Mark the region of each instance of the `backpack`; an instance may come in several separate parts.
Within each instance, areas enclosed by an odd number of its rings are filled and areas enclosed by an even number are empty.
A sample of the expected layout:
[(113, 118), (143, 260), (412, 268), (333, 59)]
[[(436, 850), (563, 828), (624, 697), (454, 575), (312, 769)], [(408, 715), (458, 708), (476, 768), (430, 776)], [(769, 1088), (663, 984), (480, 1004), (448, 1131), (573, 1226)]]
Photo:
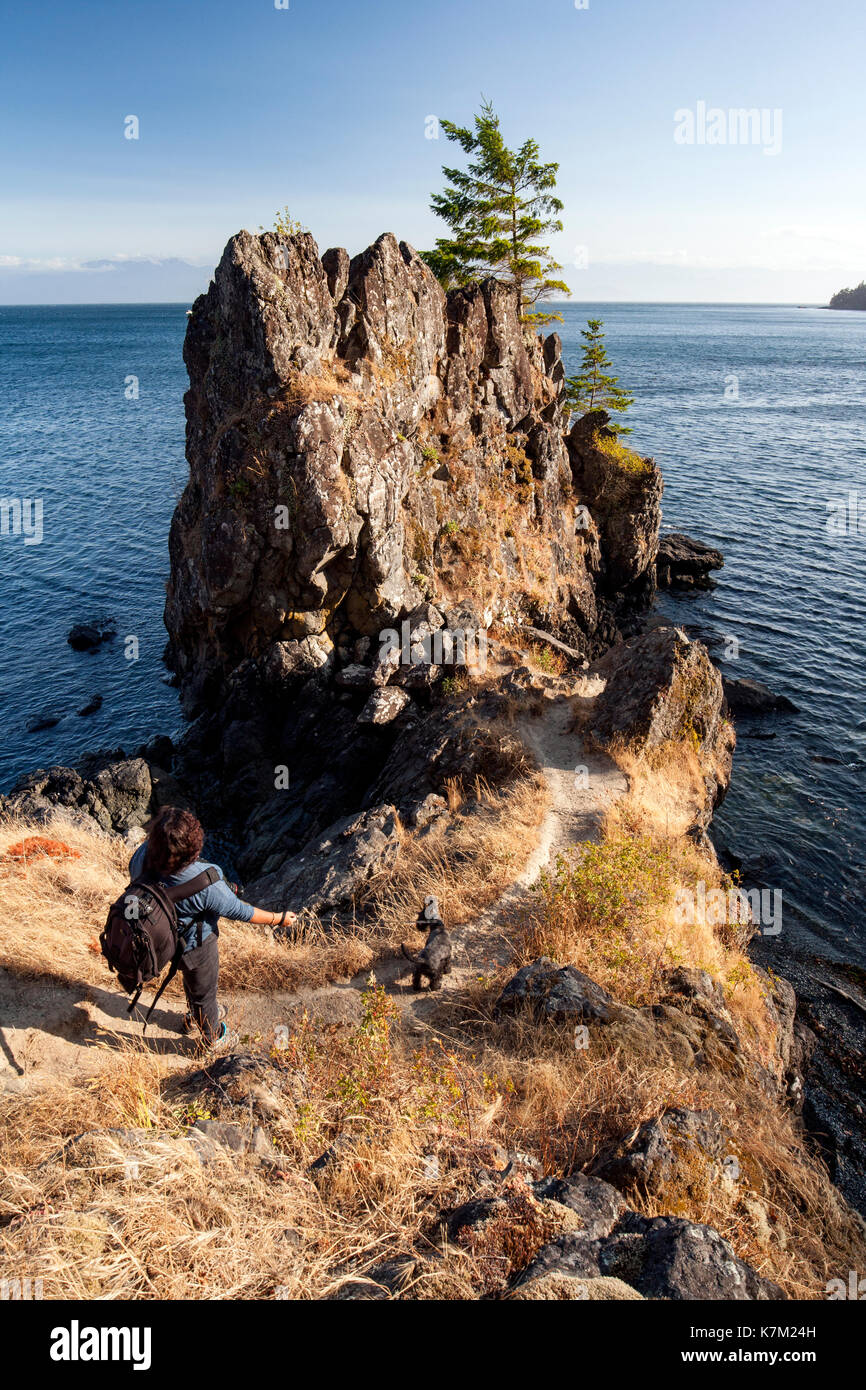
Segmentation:
[(134, 995), (126, 1011), (131, 1014), (136, 1007), (144, 985), (157, 977), (169, 962), (171, 968), (156, 993), (144, 1020), (144, 1031), (162, 993), (177, 972), (184, 952), (184, 942), (179, 936), (176, 904), (197, 894), (219, 879), (219, 871), (211, 867), (189, 881), (172, 887), (144, 876), (134, 880), (110, 907), (105, 927), (99, 938), (102, 954), (124, 990)]

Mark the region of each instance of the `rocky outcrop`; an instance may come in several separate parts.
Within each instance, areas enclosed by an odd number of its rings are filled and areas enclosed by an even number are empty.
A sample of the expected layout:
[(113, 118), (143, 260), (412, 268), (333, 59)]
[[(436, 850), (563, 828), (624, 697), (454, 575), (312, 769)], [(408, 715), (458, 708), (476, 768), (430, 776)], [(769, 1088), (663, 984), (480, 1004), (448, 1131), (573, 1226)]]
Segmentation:
[(599, 565), (598, 588), (605, 594), (621, 593), (644, 604), (653, 595), (655, 584), (655, 565), (661, 515), (662, 477), (655, 463), (624, 447), (609, 426), (609, 417), (605, 411), (593, 411), (579, 419), (568, 434), (567, 445), (575, 489), (591, 516), (599, 541)]
[(0, 810), (4, 814), (43, 823), (60, 811), (72, 820), (85, 825), (95, 823), (101, 830), (125, 833), (135, 826), (143, 825), (151, 813), (153, 785), (150, 769), (142, 758), (113, 761), (101, 767), (90, 767), (86, 760), (78, 769), (55, 767), (28, 775), (18, 781), (7, 796), (0, 799)]
[(467, 1254), (487, 1261), (491, 1270), (507, 1277), (505, 1288), (498, 1288), (491, 1278), (491, 1292), (507, 1299), (632, 1299), (636, 1297), (666, 1300), (776, 1300), (784, 1298), (782, 1291), (734, 1254), (732, 1247), (713, 1228), (670, 1215), (650, 1218), (630, 1209), (618, 1190), (598, 1178), (575, 1172), (566, 1179), (544, 1178), (531, 1182), (510, 1178), (442, 1215), (441, 1226), (447, 1255), (448, 1242)]
[(658, 756), (669, 746), (684, 742), (695, 750), (704, 786), (693, 811), (695, 828), (705, 830), (729, 786), (736, 737), (733, 727), (725, 718), (722, 678), (700, 642), (691, 642), (680, 628), (660, 627), (618, 645), (599, 660), (592, 674), (605, 678), (606, 685), (595, 702), (590, 729), (592, 739), (603, 749), (627, 748), (632, 754)]
[(340, 652), (362, 637), (374, 638), (431, 598), (441, 604), (473, 595), (493, 614), (529, 601), (529, 591), (544, 591), (550, 613), (564, 617), (596, 556), (574, 529), (576, 498), (559, 421), (563, 375), (558, 338), (528, 335), (519, 324), (513, 294), (496, 281), (447, 295), (412, 248), (387, 234), (353, 260), (332, 250), (321, 259), (310, 234), (253, 236), (243, 232), (229, 242), (208, 293), (195, 302), (184, 349), (191, 382), (186, 399), (190, 479), (171, 528), (172, 573), (165, 612), (172, 655), (188, 710), (208, 702), (243, 659), (271, 662), (277, 645), (286, 676), (308, 669), (312, 637), (323, 659), (341, 664)]
[(723, 689), (726, 702), (731, 713), (737, 716), (755, 716), (779, 712), (798, 712), (795, 704), (786, 697), (775, 694), (770, 688), (760, 682), (747, 678), (736, 679), (724, 677), (723, 682)]
[(138, 830), (165, 804), (189, 805), (181, 787), (167, 767), (173, 756), (171, 740), (162, 736), (143, 748), (133, 757), (128, 757), (123, 749), (86, 755), (76, 768), (56, 766), (26, 775), (17, 781), (7, 795), (0, 797), (0, 817), (14, 817), (42, 824), (59, 815), (88, 829), (125, 835)]
[(719, 1117), (714, 1111), (697, 1111), (673, 1107), (660, 1116), (645, 1122), (617, 1145), (595, 1156), (591, 1166), (592, 1173), (624, 1192), (650, 1196), (662, 1200), (669, 1209), (699, 1209), (712, 1189), (736, 1173), (736, 1157), (730, 1153)]
[(581, 1234), (564, 1234), (543, 1248), (517, 1280), (519, 1288), (554, 1275), (585, 1279), (614, 1278), (621, 1280), (646, 1298), (666, 1300), (782, 1300), (785, 1296), (776, 1284), (758, 1275), (754, 1269), (736, 1256), (730, 1244), (712, 1228), (672, 1216), (650, 1218), (629, 1211), (605, 1237), (591, 1241)]
[(495, 1006), (497, 1015), (501, 1016), (527, 1009), (537, 1017), (561, 1018), (579, 1022), (609, 1022), (613, 1011), (610, 996), (597, 984), (573, 966), (558, 967), (548, 958), (541, 958), (521, 968), (508, 983), (500, 995)]
[(354, 259), (336, 248), (321, 257), (311, 236), (242, 233), (230, 240), (207, 293), (195, 301), (183, 350), (191, 384), (185, 399), (190, 477), (170, 527), (171, 573), (166, 601), (167, 651), (190, 722), (174, 765), (202, 816), (244, 844), (238, 867), (248, 882), (295, 872), (285, 865), (348, 812), (392, 804), (411, 819), (415, 804), (442, 791), (444, 767), (460, 744), (459, 711), (437, 712), (437, 687), (462, 667), (485, 665), (490, 624), (533, 624), (586, 660), (608, 648), (652, 594), (661, 482), (654, 465), (643, 460), (633, 472), (611, 459), (579, 464), (580, 429), (563, 436), (561, 344), (555, 333), (541, 339), (520, 323), (513, 292), (494, 280), (446, 294), (413, 248), (387, 234)]
[(371, 811), (343, 818), (273, 872), (264, 876), (249, 887), (255, 901), (276, 911), (290, 905), (293, 911), (307, 911), (321, 915), (351, 909), (358, 895), (374, 874), (386, 868), (396, 857), (399, 846), (399, 833), (394, 807), (384, 806)]
[(708, 588), (712, 586), (711, 572), (724, 566), (724, 558), (722, 552), (681, 533), (668, 533), (660, 537), (656, 559), (656, 576), (659, 589), (680, 588)]

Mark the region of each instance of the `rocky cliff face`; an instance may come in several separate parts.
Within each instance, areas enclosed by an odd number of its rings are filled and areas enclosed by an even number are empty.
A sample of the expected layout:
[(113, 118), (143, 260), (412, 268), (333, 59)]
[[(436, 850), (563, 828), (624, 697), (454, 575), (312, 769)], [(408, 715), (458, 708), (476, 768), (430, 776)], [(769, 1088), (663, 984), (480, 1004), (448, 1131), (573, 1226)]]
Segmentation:
[(432, 600), (441, 613), (470, 600), (478, 620), (531, 618), (596, 651), (615, 636), (619, 595), (652, 592), (661, 478), (650, 461), (633, 474), (593, 447), (593, 429), (585, 424), (564, 440), (560, 398), (564, 382), (559, 339), (528, 334), (518, 321), (515, 298), (495, 281), (446, 295), (414, 250), (387, 234), (352, 261), (342, 249), (320, 255), (309, 233), (282, 239), (243, 232), (229, 242), (209, 290), (194, 306), (184, 350), (191, 383), (186, 399), (190, 480), (171, 526), (172, 567), (165, 618), (185, 706), (190, 713), (222, 700), (229, 676), (246, 660), (284, 685), (318, 670), (366, 662), (381, 633)]
[[(492, 622), (509, 628), (526, 621), (562, 636), (586, 659), (608, 648), (653, 593), (661, 481), (656, 465), (633, 454), (627, 470), (607, 447), (604, 414), (566, 439), (563, 430), (561, 342), (555, 333), (543, 340), (520, 324), (514, 294), (494, 281), (446, 295), (414, 250), (387, 234), (353, 260), (337, 248), (320, 256), (311, 235), (241, 234), (230, 240), (208, 291), (193, 307), (184, 350), (191, 384), (185, 400), (190, 478), (170, 528), (171, 575), (164, 618), (184, 706), (194, 719), (179, 754), (179, 771), (212, 824), (234, 823), (247, 849), (243, 872), (273, 874), (289, 856), (353, 811), (386, 815), (392, 799), (404, 807), (407, 762), (424, 795), (441, 787), (429, 770), (455, 732), (455, 720), (435, 715), (437, 683), (456, 666), (470, 663)], [(279, 767), (290, 769), (292, 797), (274, 787)]]

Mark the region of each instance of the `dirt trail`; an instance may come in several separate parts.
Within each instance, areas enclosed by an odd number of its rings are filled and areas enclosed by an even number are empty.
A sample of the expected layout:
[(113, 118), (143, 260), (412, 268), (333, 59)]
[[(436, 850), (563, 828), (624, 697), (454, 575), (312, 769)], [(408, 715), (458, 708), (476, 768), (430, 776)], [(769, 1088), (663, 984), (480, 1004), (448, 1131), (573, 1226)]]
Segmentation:
[[(531, 749), (548, 786), (549, 802), (537, 842), (523, 869), (504, 895), (477, 919), (453, 931), (454, 966), (444, 988), (462, 984), (492, 964), (509, 961), (508, 918), (561, 848), (578, 841), (597, 838), (604, 813), (626, 789), (626, 778), (607, 756), (585, 753), (579, 735), (569, 731), (573, 715), (568, 697), (546, 698), (541, 715), (521, 721), (519, 732)], [(125, 995), (95, 986), (32, 982), (23, 991), (19, 979), (0, 970), (0, 1090), (26, 1091), (61, 1076), (67, 1080), (93, 1075), (112, 1064), (118, 1048), (141, 1045), (141, 1022), (128, 1018)], [(359, 994), (367, 979), (366, 972), (352, 980), (298, 992), (240, 993), (226, 995), (232, 1026), (242, 1037), (273, 1039), (276, 1027), (289, 1024), (306, 1009), (331, 1022), (357, 1018)], [(424, 1032), (439, 997), (411, 991), (410, 964), (400, 956), (378, 964), (375, 977), (400, 1001), (410, 1033)], [(168, 1065), (186, 1066), (196, 1054), (196, 1043), (178, 1033), (180, 998), (176, 995), (166, 1008), (158, 1005), (147, 1031), (147, 1046), (163, 1055)]]

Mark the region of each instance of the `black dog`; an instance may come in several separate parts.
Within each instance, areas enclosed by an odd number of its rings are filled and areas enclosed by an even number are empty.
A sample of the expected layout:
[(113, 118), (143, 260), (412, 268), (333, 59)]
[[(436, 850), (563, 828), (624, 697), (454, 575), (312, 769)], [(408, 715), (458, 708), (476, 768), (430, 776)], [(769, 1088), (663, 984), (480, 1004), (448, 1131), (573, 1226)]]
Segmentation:
[(428, 935), (424, 948), (417, 954), (410, 952), (404, 944), (402, 948), (404, 955), (413, 965), (413, 990), (421, 990), (423, 977), (428, 977), (431, 991), (439, 989), (443, 975), (451, 972), (451, 942), (447, 931), (441, 919), (436, 897), (431, 895), (426, 898), (416, 924), (419, 930), (428, 929)]

